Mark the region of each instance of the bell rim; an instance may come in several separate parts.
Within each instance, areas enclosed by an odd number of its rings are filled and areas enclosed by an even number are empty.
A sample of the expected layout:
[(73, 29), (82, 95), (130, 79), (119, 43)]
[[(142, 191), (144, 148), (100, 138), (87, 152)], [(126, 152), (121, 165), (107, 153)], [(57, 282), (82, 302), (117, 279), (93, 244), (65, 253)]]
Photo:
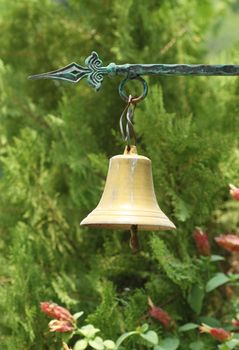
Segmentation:
[(130, 230), (132, 225), (137, 225), (138, 232), (139, 231), (166, 231), (175, 230), (176, 228), (176, 226), (172, 224), (173, 225), (167, 226), (157, 225), (147, 224), (149, 225), (143, 224), (142, 225), (135, 223), (126, 224), (106, 223), (80, 223), (81, 226), (84, 227), (98, 228), (103, 229), (122, 230)]
[(106, 215), (108, 216), (97, 215), (90, 213), (86, 218), (81, 221), (80, 225), (82, 226), (95, 227), (117, 229), (130, 229), (132, 225), (137, 225), (138, 229), (142, 231), (144, 230), (148, 231), (149, 230), (173, 230), (177, 227), (167, 218), (164, 213), (165, 217), (161, 217), (157, 216), (157, 217), (141, 216), (125, 215), (121, 216), (117, 215)]

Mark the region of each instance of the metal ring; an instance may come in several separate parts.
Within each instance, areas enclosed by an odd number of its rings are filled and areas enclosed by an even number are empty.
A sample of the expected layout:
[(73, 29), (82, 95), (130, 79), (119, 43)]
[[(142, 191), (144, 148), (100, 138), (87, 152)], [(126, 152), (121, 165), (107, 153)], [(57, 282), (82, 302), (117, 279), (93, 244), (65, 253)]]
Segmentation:
[[(147, 95), (148, 91), (148, 87), (147, 83), (142, 77), (138, 76), (132, 78), (128, 78), (128, 77), (121, 81), (121, 82), (119, 86), (119, 92), (120, 96), (123, 100), (127, 102), (130, 100), (131, 103), (136, 104), (143, 100)], [(141, 82), (143, 86), (143, 92), (140, 96), (131, 98), (128, 96), (127, 95), (125, 91), (125, 86), (127, 82), (135, 79)]]

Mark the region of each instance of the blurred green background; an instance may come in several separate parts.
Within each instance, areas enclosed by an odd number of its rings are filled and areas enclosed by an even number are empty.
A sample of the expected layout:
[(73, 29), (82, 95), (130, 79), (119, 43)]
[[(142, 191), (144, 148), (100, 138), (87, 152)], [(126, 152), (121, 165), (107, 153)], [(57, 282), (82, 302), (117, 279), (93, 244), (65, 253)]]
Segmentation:
[[(41, 0), (0, 0), (0, 258), (0, 342), (3, 349), (60, 349), (58, 337), (47, 335), (47, 318), (39, 312), (39, 301), (51, 300), (68, 307), (73, 311), (83, 310), (89, 322), (100, 328), (105, 336), (114, 339), (120, 334), (142, 323), (141, 318), (147, 311), (147, 295), (157, 302), (162, 302), (178, 324), (196, 320), (199, 316), (189, 307), (187, 296), (193, 285), (202, 279), (202, 272), (195, 262), (195, 249), (191, 237), (194, 226), (206, 227), (212, 239), (219, 232), (238, 232), (238, 206), (228, 200), (228, 182), (239, 184), (238, 118), (239, 106), (238, 102), (239, 82), (237, 77), (147, 77), (150, 88), (148, 98), (136, 109), (135, 118), (139, 151), (152, 159), (155, 188), (160, 206), (178, 227), (177, 231), (170, 233), (143, 232), (140, 236), (142, 251), (133, 257), (128, 245), (129, 232), (82, 229), (78, 224), (97, 204), (103, 188), (110, 156), (122, 153), (124, 146), (120, 138), (118, 122), (124, 105), (116, 91), (121, 77), (105, 78), (101, 90), (96, 93), (83, 81), (78, 86), (50, 80), (29, 81), (26, 76), (60, 68), (74, 61), (81, 65), (93, 49), (97, 52), (105, 65), (109, 63), (173, 63), (238, 64), (239, 43), (238, 38), (239, 4), (237, 0), (120, 0), (65, 0), (59, 1)], [(230, 301), (219, 298), (215, 309), (208, 296), (200, 313), (222, 319), (234, 310)], [(180, 349), (187, 349), (194, 336), (182, 338)], [(159, 336), (163, 334), (160, 324), (152, 323)], [(204, 348), (214, 350), (216, 345), (209, 343)], [(137, 92), (138, 87), (133, 84), (131, 88)]]

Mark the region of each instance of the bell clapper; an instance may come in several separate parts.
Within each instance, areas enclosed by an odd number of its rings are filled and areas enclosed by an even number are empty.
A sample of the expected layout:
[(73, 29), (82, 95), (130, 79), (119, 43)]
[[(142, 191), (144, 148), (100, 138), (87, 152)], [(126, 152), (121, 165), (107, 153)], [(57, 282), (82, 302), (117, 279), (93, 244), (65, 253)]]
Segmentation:
[(133, 253), (137, 253), (140, 249), (140, 246), (138, 238), (138, 226), (136, 225), (132, 225), (130, 231), (131, 235), (130, 240), (130, 244), (129, 244), (131, 249)]

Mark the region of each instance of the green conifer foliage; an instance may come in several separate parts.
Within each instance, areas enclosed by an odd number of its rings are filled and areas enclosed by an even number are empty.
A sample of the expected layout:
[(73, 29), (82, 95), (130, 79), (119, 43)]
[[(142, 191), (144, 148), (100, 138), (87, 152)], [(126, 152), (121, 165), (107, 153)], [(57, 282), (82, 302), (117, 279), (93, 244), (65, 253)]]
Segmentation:
[[(239, 126), (238, 119), (238, 79), (225, 77), (146, 77), (150, 87), (149, 96), (134, 110), (139, 152), (152, 159), (155, 188), (160, 206), (175, 223), (178, 229), (174, 232), (140, 233), (141, 249), (138, 255), (131, 255), (128, 232), (81, 228), (79, 223), (97, 204), (103, 189), (110, 156), (122, 153), (124, 146), (119, 136), (118, 121), (124, 106), (118, 95), (117, 89), (120, 78), (105, 78), (101, 92), (95, 93), (83, 81), (78, 86), (50, 81), (27, 81), (27, 75), (53, 70), (75, 61), (81, 64), (93, 49), (97, 51), (105, 64), (135, 62), (154, 63), (236, 63), (238, 49), (228, 50), (227, 54), (210, 58), (214, 62), (209, 62), (205, 43), (207, 34), (218, 15), (230, 10), (226, 1), (217, 1), (224, 6), (215, 8), (212, 1), (182, 0), (127, 0), (92, 1), (84, 0), (54, 1), (0, 0), (0, 141), (0, 312), (0, 347), (9, 350), (21, 349), (32, 350), (46, 349), (53, 350), (60, 349), (60, 342), (57, 336), (46, 333), (47, 321), (39, 312), (39, 301), (50, 300), (62, 304), (74, 311), (84, 310), (88, 322), (100, 328), (105, 338), (117, 339), (119, 335), (149, 321), (160, 337), (166, 332), (158, 322), (149, 318), (147, 300), (149, 295), (158, 305), (163, 305), (178, 325), (190, 322), (199, 322), (197, 313), (190, 303), (193, 287), (201, 284), (207, 274), (197, 258), (191, 235), (194, 227), (200, 225), (210, 229), (211, 240), (219, 227), (224, 231), (230, 222), (231, 228), (238, 231), (238, 207), (229, 210), (226, 203), (228, 182), (238, 181), (239, 164), (237, 147)], [(203, 301), (201, 315), (205, 316), (213, 312), (209, 295), (207, 302)], [(179, 349), (185, 350), (196, 337), (188, 333)], [(218, 318), (223, 317), (223, 299), (218, 296)], [(132, 92), (141, 92), (135, 82), (131, 84)], [(133, 350), (134, 338), (124, 349)], [(206, 343), (205, 349), (214, 350), (214, 344)]]

